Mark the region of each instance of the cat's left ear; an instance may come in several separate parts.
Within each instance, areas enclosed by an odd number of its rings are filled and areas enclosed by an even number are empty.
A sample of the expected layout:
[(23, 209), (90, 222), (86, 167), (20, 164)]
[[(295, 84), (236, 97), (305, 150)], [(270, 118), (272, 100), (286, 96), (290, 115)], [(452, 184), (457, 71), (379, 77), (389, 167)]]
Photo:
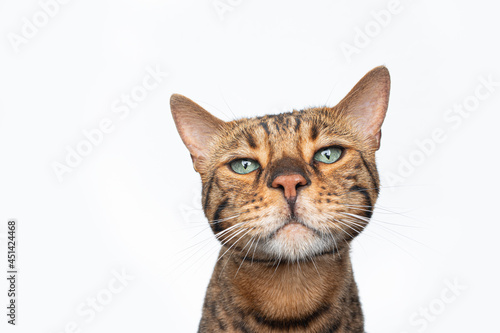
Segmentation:
[(365, 75), (336, 107), (342, 111), (360, 132), (368, 137), (375, 149), (379, 149), (381, 136), (381, 127), (385, 117), (388, 105), (390, 86), (390, 77), (388, 69), (384, 66), (380, 66), (373, 69)]
[(188, 98), (178, 94), (173, 94), (170, 100), (171, 110), (177, 129), (182, 140), (190, 152), (195, 170), (199, 172), (203, 172), (203, 163), (207, 158), (209, 142), (216, 136), (218, 132), (223, 126), (225, 122), (217, 118)]

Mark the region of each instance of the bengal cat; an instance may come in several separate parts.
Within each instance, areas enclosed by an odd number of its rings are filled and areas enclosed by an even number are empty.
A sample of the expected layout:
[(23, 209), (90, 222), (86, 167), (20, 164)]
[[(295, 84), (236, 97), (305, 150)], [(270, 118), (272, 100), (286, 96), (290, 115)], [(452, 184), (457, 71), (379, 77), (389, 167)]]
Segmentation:
[(171, 96), (171, 111), (180, 136), (190, 152), (195, 170), (200, 174), (203, 186), (202, 201), (204, 212), (216, 237), (223, 245), (206, 293), (199, 332), (364, 332), (364, 321), (350, 259), (349, 244), (368, 224), (379, 192), (379, 179), (375, 163), (375, 153), (380, 147), (381, 127), (387, 110), (391, 78), (387, 69), (382, 66), (369, 71), (335, 107), (319, 107), (279, 114), (225, 122), (215, 117), (186, 97), (175, 94)]

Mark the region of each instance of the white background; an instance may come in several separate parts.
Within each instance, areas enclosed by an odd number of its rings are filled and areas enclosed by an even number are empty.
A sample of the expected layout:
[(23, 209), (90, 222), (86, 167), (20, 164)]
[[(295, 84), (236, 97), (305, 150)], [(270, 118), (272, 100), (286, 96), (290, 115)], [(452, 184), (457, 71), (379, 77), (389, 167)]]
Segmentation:
[[(334, 106), (369, 69), (385, 63), (392, 75), (391, 99), (377, 160), (383, 186), (374, 220), (353, 245), (354, 269), (366, 318), (366, 332), (492, 332), (498, 330), (499, 297), (498, 244), (498, 136), (500, 96), (499, 6), (494, 1), (402, 0), (394, 9), (389, 1), (305, 1), (221, 0), (231, 9), (218, 13), (213, 1), (73, 0), (59, 6), (46, 21), (38, 0), (0, 1), (0, 268), (6, 272), (6, 222), (10, 217), (19, 220), (19, 267), (18, 326), (6, 325), (7, 283), (0, 272), (1, 332), (196, 332), (204, 294), (216, 257), (217, 245), (200, 213), (200, 180), (175, 129), (168, 106), (171, 93), (184, 93), (224, 120), (323, 105)], [(86, 156), (59, 179), (54, 171), (55, 162), (64, 164), (69, 150), (85, 144), (84, 131), (95, 130), (104, 118), (113, 122), (113, 132), (105, 134)], [(113, 112), (122, 95), (138, 90), (149, 68), (169, 73), (128, 115)], [(119, 292), (110, 293), (108, 285), (118, 286), (113, 275), (123, 270), (133, 278)], [(89, 310), (92, 297), (100, 299), (99, 310)], [(358, 49), (349, 56), (341, 50), (348, 44)], [(429, 143), (435, 131), (441, 133), (439, 142)], [(29, 21), (38, 25), (35, 31), (25, 28)], [(454, 106), (465, 110), (460, 117), (453, 110)], [(449, 290), (450, 283), (462, 286), (457, 290)], [(494, 81), (487, 88), (481, 80)], [(395, 13), (384, 17), (388, 7)], [(359, 37), (367, 28), (370, 36)]]

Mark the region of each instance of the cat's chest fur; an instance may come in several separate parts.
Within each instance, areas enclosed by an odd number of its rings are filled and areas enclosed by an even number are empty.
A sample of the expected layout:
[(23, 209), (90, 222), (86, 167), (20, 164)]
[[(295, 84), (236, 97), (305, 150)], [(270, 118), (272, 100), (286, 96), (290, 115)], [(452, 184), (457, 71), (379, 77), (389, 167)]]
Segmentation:
[[(353, 276), (348, 253), (317, 256), (315, 263), (307, 262), (278, 266), (272, 263), (253, 262), (245, 263), (240, 267), (242, 259), (233, 257), (222, 260), (217, 264), (208, 288), (203, 308), (203, 316), (198, 332), (363, 332), (363, 317)], [(223, 271), (233, 272), (239, 269), (236, 279)]]

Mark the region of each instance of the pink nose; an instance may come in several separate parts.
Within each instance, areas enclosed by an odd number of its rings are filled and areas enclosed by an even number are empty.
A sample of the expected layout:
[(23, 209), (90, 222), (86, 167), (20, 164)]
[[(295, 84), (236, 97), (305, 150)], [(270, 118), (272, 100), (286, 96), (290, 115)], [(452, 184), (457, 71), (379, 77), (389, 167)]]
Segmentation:
[(284, 191), (284, 195), (286, 199), (296, 198), (296, 193), (297, 187), (302, 185), (303, 186), (307, 185), (307, 181), (302, 175), (298, 174), (292, 174), (290, 175), (282, 175), (275, 178), (272, 183), (272, 187), (277, 188), (282, 187)]

